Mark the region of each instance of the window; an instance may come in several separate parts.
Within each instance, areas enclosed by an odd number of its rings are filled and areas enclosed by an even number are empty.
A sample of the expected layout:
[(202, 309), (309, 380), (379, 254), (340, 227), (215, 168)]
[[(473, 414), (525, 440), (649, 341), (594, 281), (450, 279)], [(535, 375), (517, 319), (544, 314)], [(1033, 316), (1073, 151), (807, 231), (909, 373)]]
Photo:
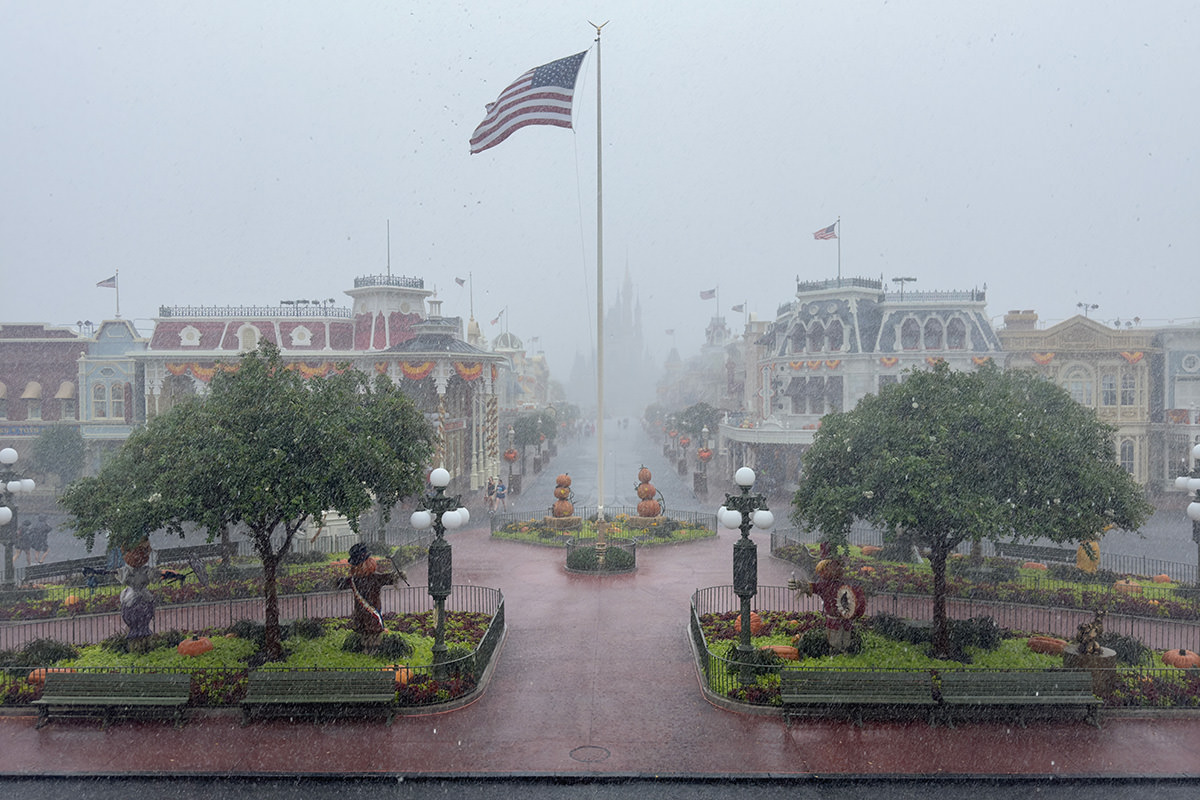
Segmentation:
[(790, 351), (794, 353), (800, 353), (804, 351), (806, 342), (807, 334), (803, 326), (798, 326), (793, 333), (791, 340), (791, 346)]
[(809, 328), (808, 339), (808, 350), (811, 352), (822, 352), (824, 345), (825, 331), (823, 326), (819, 323), (815, 323)]
[(920, 342), (920, 325), (915, 319), (906, 319), (901, 327), (901, 347), (905, 350), (915, 350), (919, 348)]
[(842, 350), (844, 341), (843, 325), (837, 321), (832, 321), (827, 329), (827, 333), (828, 349), (833, 352), (837, 352)]
[(92, 402), (93, 407), (92, 414), (93, 418), (104, 418), (108, 417), (108, 398), (107, 387), (103, 384), (94, 384)]
[(122, 385), (114, 382), (111, 386), (110, 396), (111, 394), (110, 402), (111, 416), (116, 419), (123, 419), (125, 415), (125, 404), (124, 389)]
[(7, 398), (0, 398), (0, 419), (8, 419), (8, 402)]
[(841, 376), (834, 376), (827, 379), (826, 386), (825, 395), (828, 407), (830, 413), (837, 413), (842, 411), (844, 406), (843, 389), (843, 380)]
[(924, 348), (930, 350), (941, 350), (943, 347), (943, 327), (940, 321), (936, 319), (930, 319), (925, 323), (924, 330)]
[(1134, 474), (1134, 456), (1135, 448), (1132, 440), (1127, 439), (1121, 441), (1120, 448), (1120, 455), (1119, 459), (1121, 467), (1130, 474)]
[(808, 408), (810, 414), (818, 415), (822, 415), (826, 413), (826, 400), (825, 396), (826, 384), (825, 379), (821, 378), (810, 378), (807, 383)]
[(1115, 406), (1117, 403), (1117, 386), (1116, 377), (1111, 374), (1106, 374), (1101, 377), (1101, 404), (1104, 406)]
[(72, 420), (77, 418), (77, 402), (75, 398), (63, 398), (61, 402), (60, 418), (64, 420)]
[(1132, 406), (1136, 404), (1136, 376), (1131, 374), (1126, 374), (1122, 376), (1121, 385), (1121, 405), (1126, 406)]
[(946, 334), (947, 348), (953, 350), (961, 350), (966, 348), (966, 325), (960, 318), (952, 318), (947, 325)]
[(1094, 406), (1094, 389), (1092, 377), (1087, 371), (1081, 368), (1074, 368), (1066, 373), (1063, 379), (1062, 385), (1077, 403), (1089, 407)]
[(238, 332), (240, 350), (244, 352), (255, 350), (257, 348), (259, 339), (259, 333), (257, 329), (250, 325), (244, 325)]
[(27, 419), (32, 420), (42, 420), (42, 413), (41, 398), (33, 398), (27, 400)]

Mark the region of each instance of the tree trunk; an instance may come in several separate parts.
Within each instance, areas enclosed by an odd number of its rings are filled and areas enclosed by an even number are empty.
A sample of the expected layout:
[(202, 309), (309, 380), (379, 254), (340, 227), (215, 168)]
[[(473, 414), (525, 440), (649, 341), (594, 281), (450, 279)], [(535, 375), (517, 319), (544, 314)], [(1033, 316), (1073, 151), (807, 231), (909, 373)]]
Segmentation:
[(265, 552), (260, 552), (263, 567), (265, 608), (264, 609), (264, 649), (269, 660), (274, 661), (282, 658), (282, 648), (279, 624), (279, 614), (276, 577), (279, 558), (270, 549), (269, 536), (264, 548)]
[(933, 618), (932, 647), (934, 657), (944, 658), (950, 655), (950, 642), (948, 618), (946, 611), (946, 578), (947, 550), (944, 546), (938, 545), (931, 548), (930, 555), (930, 562), (933, 578)]
[(227, 525), (222, 525), (220, 529), (221, 559), (221, 565), (228, 567), (231, 561), (233, 547), (231, 542)]

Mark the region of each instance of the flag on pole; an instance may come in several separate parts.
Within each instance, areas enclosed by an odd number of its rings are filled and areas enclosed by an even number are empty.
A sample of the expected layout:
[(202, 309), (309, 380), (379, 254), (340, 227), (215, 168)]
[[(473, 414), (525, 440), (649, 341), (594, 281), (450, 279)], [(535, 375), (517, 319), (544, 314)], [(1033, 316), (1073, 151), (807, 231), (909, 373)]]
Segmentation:
[(504, 309), (498, 313), (496, 317), (491, 320), (490, 325), (497, 325), (504, 313)]
[(466, 280), (461, 278), (456, 277), (454, 280), (459, 287), (464, 286), (466, 282)]
[(827, 227), (814, 232), (814, 239), (819, 240), (826, 240), (838, 238), (835, 230), (837, 223), (835, 223)]
[(470, 154), (480, 153), (502, 142), (518, 129), (530, 125), (548, 125), (571, 128), (572, 102), (577, 75), (586, 50), (529, 70), (504, 89), (496, 101), (486, 106), (486, 116), (474, 131), (470, 140)]
[(666, 329), (665, 332), (668, 336), (669, 335), (673, 336), (675, 333), (675, 329)]
[(705, 300), (710, 299), (714, 299), (716, 295), (716, 290), (715, 288), (711, 290), (705, 290), (700, 292), (700, 299)]
[(114, 273), (114, 275), (97, 283), (96, 286), (102, 288), (117, 288), (117, 277)]
[(733, 306), (731, 310), (735, 312), (744, 312), (744, 304), (740, 304)]

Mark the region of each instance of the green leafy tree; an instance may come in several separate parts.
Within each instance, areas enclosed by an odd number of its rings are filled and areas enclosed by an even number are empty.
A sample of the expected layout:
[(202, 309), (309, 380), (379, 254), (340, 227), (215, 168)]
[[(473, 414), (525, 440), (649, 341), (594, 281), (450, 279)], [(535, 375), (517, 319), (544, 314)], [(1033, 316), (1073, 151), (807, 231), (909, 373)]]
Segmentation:
[(882, 529), (886, 539), (903, 532), (928, 550), (933, 579), (935, 653), (950, 653), (946, 609), (946, 560), (960, 543), (1044, 537), (1060, 543), (1094, 540), (1110, 527), (1137, 529), (1151, 510), (1140, 488), (1114, 460), (1113, 429), (1055, 385), (1028, 372), (1002, 372), (991, 365), (973, 373), (954, 372), (941, 363), (932, 370), (907, 373), (906, 380), (865, 398), (852, 411), (826, 416), (804, 458), (804, 473), (793, 501), (793, 521), (807, 529), (819, 529), (830, 542), (844, 546), (852, 521), (863, 518)]
[(702, 431), (706, 426), (710, 432), (710, 439), (715, 436), (720, 422), (721, 412), (705, 402), (699, 402), (686, 408), (675, 415), (675, 424), (680, 431), (685, 432), (698, 443)]
[(79, 478), (84, 469), (87, 449), (77, 425), (55, 425), (45, 429), (34, 441), (32, 451), (33, 468), (43, 473), (58, 475), (63, 483), (69, 483)]
[(73, 516), (76, 534), (91, 543), (98, 529), (110, 531), (110, 546), (130, 547), (159, 527), (180, 533), (187, 521), (207, 528), (210, 540), (233, 524), (244, 527), (263, 566), (267, 657), (281, 657), (276, 583), (277, 569), (299, 528), (329, 508), (343, 514), (357, 531), (359, 517), (377, 502), (385, 509), (424, 488), (424, 469), (432, 456), (434, 433), (410, 400), (382, 375), (373, 382), (364, 374), (348, 369), (329, 377), (306, 380), (282, 360), (275, 346), (265, 342), (258, 351), (243, 356), (236, 370), (217, 371), (207, 396), (176, 406), (136, 433), (97, 476), (79, 481), (64, 495), (63, 504)]

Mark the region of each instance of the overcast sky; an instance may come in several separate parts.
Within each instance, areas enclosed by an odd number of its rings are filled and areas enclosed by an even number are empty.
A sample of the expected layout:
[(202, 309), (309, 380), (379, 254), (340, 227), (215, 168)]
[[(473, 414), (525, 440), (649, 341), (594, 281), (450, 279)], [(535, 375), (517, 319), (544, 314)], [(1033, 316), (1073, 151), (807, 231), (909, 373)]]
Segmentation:
[[(1093, 318), (1160, 324), (1200, 318), (1200, 125), (1200, 33), (1195, 2), (869, 2), (789, 3), (507, 2), (44, 2), (0, 0), (0, 270), (0, 320), (66, 323), (112, 316), (114, 292), (94, 285), (120, 269), (121, 314), (147, 329), (160, 304), (273, 304), (283, 299), (345, 298), (355, 276), (388, 270), (387, 223), (392, 273), (422, 277), (445, 301), (445, 314), (468, 316), (469, 297), (453, 278), (473, 276), (475, 315), (494, 336), (490, 320), (507, 307), (510, 330), (528, 342), (537, 336), (558, 378), (566, 379), (574, 354), (591, 348), (595, 319), (596, 58), (588, 54), (577, 89), (574, 130), (528, 127), (485, 154), (468, 155), (468, 137), (500, 90), (527, 69), (593, 46), (592, 22), (610, 21), (603, 38), (605, 290), (611, 298), (628, 268), (638, 290), (651, 349), (661, 359), (674, 342), (685, 357), (697, 351), (709, 317), (742, 302), (765, 319), (794, 294), (795, 277), (822, 278), (844, 276), (916, 277), (912, 290), (987, 289), (991, 316), (1022, 307), (1059, 321), (1094, 303)], [(841, 217), (841, 241), (815, 241), (811, 233)], [(699, 291), (716, 287), (720, 303), (699, 300)]]

